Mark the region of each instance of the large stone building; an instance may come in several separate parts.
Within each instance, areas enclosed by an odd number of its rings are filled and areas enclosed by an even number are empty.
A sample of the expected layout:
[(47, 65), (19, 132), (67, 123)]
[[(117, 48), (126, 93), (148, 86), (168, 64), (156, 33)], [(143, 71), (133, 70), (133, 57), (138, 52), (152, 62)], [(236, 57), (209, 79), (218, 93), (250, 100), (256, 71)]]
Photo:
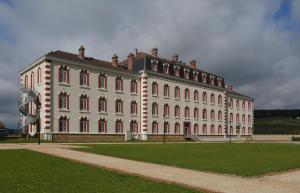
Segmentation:
[[(40, 116), (41, 120), (41, 134), (50, 133), (53, 140), (67, 141), (109, 141), (124, 140), (126, 134), (129, 130), (133, 137), (143, 140), (160, 140), (165, 133), (166, 140), (183, 140), (188, 137), (203, 139), (225, 139), (229, 136), (233, 138), (244, 138), (252, 136), (254, 99), (234, 91), (231, 87), (226, 88), (224, 78), (201, 70), (196, 68), (196, 61), (192, 60), (189, 64), (182, 63), (176, 54), (170, 59), (159, 57), (157, 48), (153, 48), (150, 54), (142, 52), (130, 53), (127, 58), (119, 63), (117, 54), (113, 56), (111, 62), (104, 61), (85, 56), (85, 48), (81, 46), (78, 54), (67, 53), (60, 50), (48, 53), (35, 61), (29, 66), (20, 72), (22, 87), (33, 90), (40, 96), (41, 106)], [(24, 131), (35, 135), (36, 129), (34, 124), (25, 125), (25, 117), (21, 117), (20, 121)], [(35, 110), (35, 106), (31, 101), (27, 108), (32, 115)]]

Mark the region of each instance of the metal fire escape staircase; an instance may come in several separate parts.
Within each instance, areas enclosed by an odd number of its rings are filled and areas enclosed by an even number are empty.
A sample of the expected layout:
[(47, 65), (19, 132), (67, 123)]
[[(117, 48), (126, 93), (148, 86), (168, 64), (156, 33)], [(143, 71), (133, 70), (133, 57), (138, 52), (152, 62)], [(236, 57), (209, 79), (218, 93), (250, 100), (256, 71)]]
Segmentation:
[[(36, 90), (28, 88), (23, 85), (22, 84), (20, 97), (18, 102), (19, 110), (21, 113), (21, 118), (22, 116), (21, 122), (19, 125), (19, 129), (21, 130), (23, 134), (27, 134), (28, 132), (27, 127), (28, 129), (28, 125), (32, 124), (36, 124), (36, 123), (38, 120), (40, 112), (40, 104), (38, 98), (38, 96)], [(35, 104), (36, 108), (35, 112), (34, 112), (30, 114), (29, 111), (29, 105), (32, 101)]]

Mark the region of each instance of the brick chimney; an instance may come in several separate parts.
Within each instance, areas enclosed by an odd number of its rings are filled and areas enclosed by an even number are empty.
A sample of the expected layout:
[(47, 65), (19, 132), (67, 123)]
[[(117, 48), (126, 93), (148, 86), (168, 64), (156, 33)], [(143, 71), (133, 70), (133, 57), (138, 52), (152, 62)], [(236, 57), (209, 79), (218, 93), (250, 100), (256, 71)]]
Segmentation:
[(131, 71), (132, 71), (134, 58), (134, 54), (133, 53), (129, 53), (127, 63), (127, 69)]
[(151, 50), (151, 55), (156, 58), (157, 58), (158, 54), (158, 49), (156, 47)]
[(191, 60), (190, 63), (190, 67), (194, 69), (196, 68), (196, 60)]
[(83, 59), (85, 56), (85, 49), (83, 45), (81, 45), (79, 49), (79, 57)]
[(112, 65), (114, 66), (118, 66), (118, 57), (115, 53), (112, 57)]
[(176, 62), (177, 64), (178, 60), (178, 55), (176, 54), (175, 53), (172, 57), (172, 62)]

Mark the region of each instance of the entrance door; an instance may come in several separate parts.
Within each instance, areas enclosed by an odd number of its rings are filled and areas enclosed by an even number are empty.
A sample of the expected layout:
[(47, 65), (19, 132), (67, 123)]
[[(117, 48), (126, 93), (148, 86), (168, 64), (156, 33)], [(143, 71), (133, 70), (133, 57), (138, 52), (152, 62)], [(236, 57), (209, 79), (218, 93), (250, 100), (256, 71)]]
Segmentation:
[(184, 122), (184, 135), (187, 136), (191, 134), (191, 131), (190, 122)]

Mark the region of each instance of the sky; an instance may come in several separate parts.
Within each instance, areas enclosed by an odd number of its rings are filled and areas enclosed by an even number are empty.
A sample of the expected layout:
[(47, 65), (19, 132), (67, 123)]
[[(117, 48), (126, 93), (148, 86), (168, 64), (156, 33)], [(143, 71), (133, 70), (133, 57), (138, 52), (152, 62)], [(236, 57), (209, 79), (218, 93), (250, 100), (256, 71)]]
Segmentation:
[(94, 58), (111, 61), (112, 55), (116, 53), (121, 61), (136, 48), (141, 51), (149, 52), (153, 47), (157, 47), (159, 56), (169, 58), (176, 52), (181, 60), (187, 63), (193, 59), (197, 59), (197, 67), (203, 70), (223, 76), (227, 85), (233, 84), (235, 90), (255, 98), (256, 109), (300, 109), (300, 0), (163, 0), (154, 0), (150, 1), (142, 0), (102, 0), (28, 0), (24, 1), (0, 0), (0, 121), (13, 128), (17, 127), (18, 113), (18, 101), (20, 86), (19, 71), (30, 64), (35, 59), (53, 50), (62, 50), (77, 53), (80, 45), (86, 46), (86, 55)]

